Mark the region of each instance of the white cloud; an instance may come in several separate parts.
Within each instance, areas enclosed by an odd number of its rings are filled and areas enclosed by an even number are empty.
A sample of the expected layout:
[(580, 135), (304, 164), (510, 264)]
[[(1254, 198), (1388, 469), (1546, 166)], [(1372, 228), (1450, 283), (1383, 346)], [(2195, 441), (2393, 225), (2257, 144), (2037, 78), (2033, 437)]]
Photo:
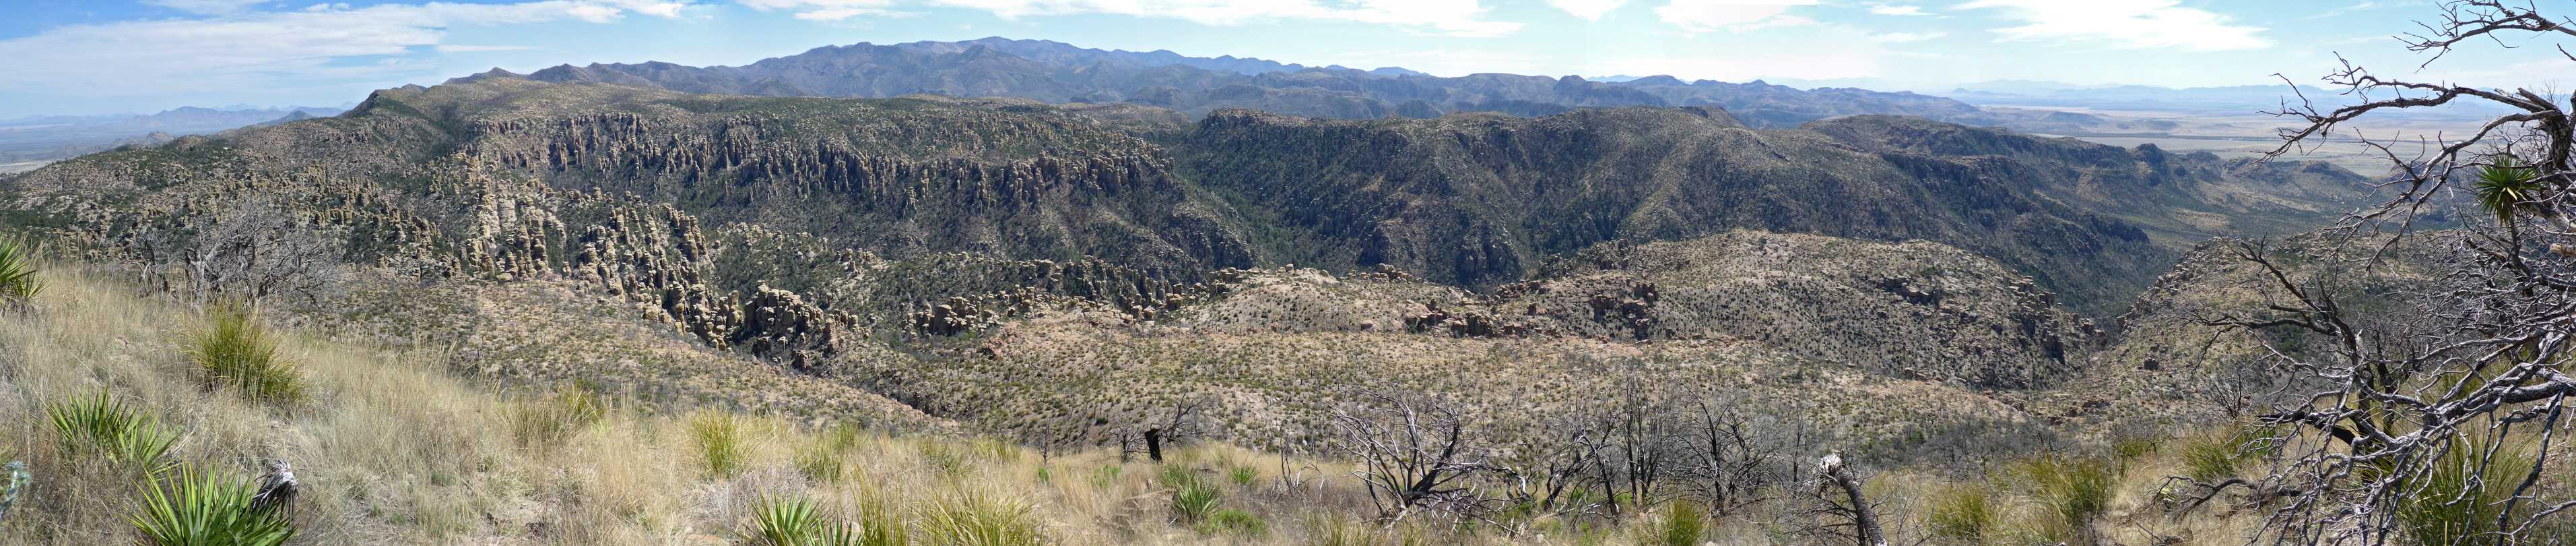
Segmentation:
[(1771, 27), (1817, 25), (1817, 21), (1808, 18), (1782, 14), (1749, 23), (1730, 25), (1726, 28), (1733, 32), (1741, 33)]
[(1036, 16), (1103, 14), (1171, 18), (1212, 25), (1233, 25), (1264, 20), (1287, 19), (1312, 19), (1424, 27), (1442, 34), (1461, 37), (1485, 37), (1507, 35), (1526, 25), (1477, 19), (1485, 11), (1476, 0), (1355, 0), (1326, 2), (1317, 0), (735, 0), (742, 5), (760, 10), (796, 10), (801, 19), (837, 19), (866, 14), (901, 7), (947, 7), (980, 10), (1008, 19)]
[(2265, 48), (2273, 42), (2258, 35), (2265, 28), (2231, 25), (2232, 17), (2198, 9), (2178, 7), (2178, 0), (1975, 0), (1958, 5), (1954, 9), (1999, 9), (2008, 17), (2028, 24), (1994, 30), (2009, 40), (2062, 39), (2106, 41), (2123, 48), (2178, 47), (2196, 51)]
[(1603, 15), (1624, 5), (1627, 0), (1549, 0), (1552, 5), (1573, 15), (1587, 20), (1598, 21)]
[(1790, 26), (1815, 23), (1804, 18), (1792, 18), (1798, 21), (1775, 22), (1770, 20), (1784, 15), (1792, 5), (1815, 5), (1817, 0), (1672, 0), (1669, 4), (1654, 10), (1664, 22), (1676, 25), (1693, 32), (1713, 31), (1723, 27), (1740, 32), (1772, 26)]
[(135, 96), (193, 90), (294, 89), (312, 82), (377, 79), (415, 69), (404, 61), (347, 59), (368, 56), (404, 57), (424, 51), (489, 51), (513, 46), (441, 45), (447, 27), (469, 25), (521, 24), (568, 20), (607, 22), (619, 20), (627, 10), (676, 14), (686, 3), (628, 0), (547, 0), (509, 4), (383, 4), (350, 9), (346, 4), (325, 4), (292, 11), (242, 13), (201, 19), (161, 19), (53, 27), (35, 35), (0, 41), (0, 82), (0, 91)]
[(1866, 10), (1870, 13), (1881, 15), (1902, 16), (1927, 16), (1935, 14), (1924, 11), (1918, 6), (1873, 5)]
[(1920, 41), (1944, 37), (1948, 33), (1937, 31), (1915, 33), (1905, 33), (1901, 32), (1877, 34), (1867, 36), (1870, 40), (1880, 43), (1902, 43)]

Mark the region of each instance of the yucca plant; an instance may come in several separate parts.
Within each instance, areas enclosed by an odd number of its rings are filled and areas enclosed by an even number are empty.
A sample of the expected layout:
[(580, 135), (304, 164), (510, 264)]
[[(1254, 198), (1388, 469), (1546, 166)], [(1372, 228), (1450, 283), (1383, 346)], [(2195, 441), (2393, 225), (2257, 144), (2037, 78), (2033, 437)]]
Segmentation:
[(277, 342), (265, 326), (246, 308), (233, 304), (219, 304), (209, 308), (207, 324), (184, 340), (183, 349), (189, 362), (197, 369), (199, 382), (208, 388), (230, 388), (249, 400), (285, 406), (303, 402), (308, 385), (299, 365), (279, 355)]
[(34, 265), (32, 251), (18, 239), (0, 239), (0, 303), (22, 305), (32, 302), (42, 290), (42, 284), (36, 277), (37, 269)]
[(251, 500), (257, 488), (248, 481), (229, 478), (192, 467), (182, 468), (169, 483), (152, 483), (143, 488), (143, 504), (127, 518), (143, 535), (143, 544), (155, 546), (273, 546), (283, 544), (297, 534), (293, 521), (273, 509), (257, 507)]
[(2500, 153), (2487, 157), (2488, 165), (2479, 167), (2474, 173), (2473, 191), (2476, 195), (2479, 206), (2495, 214), (2500, 222), (2510, 222), (2517, 211), (2543, 212), (2526, 204), (2543, 199), (2544, 186), (2539, 182), (2536, 170), (2512, 154)]
[(166, 455), (179, 435), (160, 425), (148, 413), (132, 407), (103, 389), (90, 395), (59, 401), (49, 405), (46, 413), (68, 453), (100, 456), (120, 466), (141, 471), (148, 476), (159, 475), (171, 464)]
[(772, 499), (765, 501), (754, 511), (746, 543), (752, 546), (861, 546), (870, 544), (862, 540), (862, 534), (854, 531), (845, 525), (836, 525), (826, 519), (814, 502), (802, 498), (789, 500)]

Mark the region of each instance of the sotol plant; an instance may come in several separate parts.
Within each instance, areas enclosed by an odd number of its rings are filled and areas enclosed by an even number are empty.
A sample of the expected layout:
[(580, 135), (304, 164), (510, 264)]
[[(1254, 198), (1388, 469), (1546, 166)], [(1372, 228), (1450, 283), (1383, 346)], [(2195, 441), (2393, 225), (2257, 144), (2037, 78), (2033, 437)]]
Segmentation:
[(143, 489), (143, 501), (139, 511), (127, 517), (141, 532), (144, 544), (155, 546), (273, 546), (283, 544), (296, 535), (297, 531), (292, 521), (273, 509), (256, 507), (252, 500), (257, 487), (246, 481), (224, 477), (196, 468), (184, 468), (170, 483), (146, 485)]

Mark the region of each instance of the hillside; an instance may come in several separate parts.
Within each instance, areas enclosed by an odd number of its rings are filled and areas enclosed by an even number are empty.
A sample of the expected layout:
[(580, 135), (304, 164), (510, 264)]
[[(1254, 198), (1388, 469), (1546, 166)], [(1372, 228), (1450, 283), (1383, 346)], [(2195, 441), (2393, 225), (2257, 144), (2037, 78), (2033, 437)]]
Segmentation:
[[(2144, 437), (2183, 437), (2176, 449), (2236, 449), (2211, 423), (2244, 409), (2252, 337), (2200, 327), (2203, 310), (2245, 308), (2262, 297), (2203, 237), (2293, 230), (2332, 218), (2356, 177), (2326, 165), (2244, 163), (1897, 117), (1857, 116), (1758, 130), (1713, 107), (1584, 109), (1536, 119), (1472, 112), (1431, 119), (1332, 120), (1229, 108), (1192, 122), (1165, 108), (920, 95), (885, 99), (702, 95), (648, 87), (494, 79), (380, 91), (349, 113), (89, 155), (0, 181), (0, 220), (94, 272), (60, 279), (65, 297), (11, 311), (10, 374), (22, 423), (74, 389), (124, 392), (196, 431), (176, 454), (197, 464), (274, 456), (326, 461), (319, 540), (705, 543), (740, 531), (758, 490), (828, 498), (839, 514), (906, 513), (891, 527), (942, 533), (945, 506), (1006, 506), (1010, 528), (1079, 544), (1297, 541), (1349, 532), (1443, 543), (1635, 541), (1688, 502), (1705, 503), (1737, 538), (1820, 521), (1799, 483), (1824, 452), (1866, 465), (1909, 537), (1940, 536), (1938, 497), (2052, 494), (2015, 480), (2030, 468), (2093, 468), (2115, 512), (1991, 531), (2021, 543), (2186, 532), (2226, 538), (2247, 520), (2161, 501), (2156, 477), (2187, 463)], [(1473, 512), (1497, 525), (1341, 529), (1376, 516), (1350, 465), (1369, 448), (1352, 415), (1411, 415), (1405, 407), (1452, 415), (1478, 464), (1478, 494), (1521, 509)], [(324, 410), (273, 413), (191, 387), (167, 334), (228, 301), (248, 301), (334, 363), (315, 368)], [(435, 424), (437, 433), (392, 459), (355, 451), (338, 419)], [(60, 537), (126, 533), (103, 500), (1, 532)], [(114, 473), (48, 445), (26, 448), (46, 471), (79, 474), (80, 499), (127, 499)], [(1175, 499), (1202, 473), (1242, 512), (1225, 525)], [(610, 400), (618, 412), (551, 434), (540, 421), (584, 395)], [(360, 391), (373, 376), (448, 400), (425, 408)], [(2051, 501), (2011, 499), (1991, 517), (2045, 518)], [(1184, 441), (1165, 465), (1136, 461), (1138, 443)], [(1602, 487), (1542, 503), (1531, 482)], [(614, 445), (643, 452), (592, 459), (547, 455)], [(121, 322), (84, 315), (98, 302), (152, 319)], [(874, 486), (928, 495), (886, 509)], [(2233, 477), (2261, 464), (2248, 460), (2200, 475)], [(711, 453), (708, 438), (760, 447)]]
[[(666, 257), (631, 254), (674, 235), (636, 222), (735, 224), (816, 239), (796, 258), (765, 257), (708, 271), (710, 295), (755, 293), (765, 281), (794, 291), (816, 286), (855, 251), (898, 261), (947, 253), (1003, 260), (1096, 261), (1141, 279), (1113, 292), (1158, 295), (1216, 269), (1297, 264), (1344, 271), (1391, 267), (1440, 283), (1481, 291), (1536, 273), (1543, 260), (1614, 240), (1676, 240), (1744, 229), (1893, 241), (1925, 239), (1996, 258), (2087, 315), (2110, 316), (2192, 241), (2219, 234), (2273, 234), (2330, 221), (2359, 178), (2318, 164), (2252, 164), (1889, 117), (1849, 117), (1794, 130), (1751, 130), (1716, 108), (1586, 110), (1537, 119), (1470, 113), (1430, 120), (1333, 121), (1228, 109), (1186, 126), (1146, 106), (1055, 107), (1024, 102), (917, 97), (871, 100), (690, 95), (660, 89), (500, 79), (380, 92), (350, 114), (82, 158), (17, 177), (8, 184), (15, 216), (105, 250), (161, 253), (190, 244), (147, 225), (210, 223), (223, 202), (248, 197), (299, 210), (349, 209), (320, 221), (342, 236), (352, 262), (441, 275), (529, 275), (573, 265), (596, 277), (639, 276), (658, 289), (679, 281), (655, 264), (698, 252), (685, 238)], [(599, 271), (599, 263), (629, 263), (634, 272)]]
[(1336, 121), (1229, 109), (1212, 115), (1181, 135), (1147, 135), (1170, 147), (1180, 170), (1243, 210), (1257, 245), (1286, 261), (1340, 269), (1388, 263), (1437, 281), (1482, 288), (1521, 278), (1549, 257), (1618, 239), (1673, 240), (1744, 228), (1893, 241), (1921, 239), (1963, 248), (2003, 261), (2087, 314), (2110, 316), (2166, 268), (2178, 251), (2212, 235), (2285, 233), (2329, 223), (2359, 200), (2362, 178), (2324, 164), (2231, 162), (2208, 154), (2168, 154), (2149, 146), (2126, 149), (1906, 118), (1863, 116), (1810, 123), (1798, 130), (1750, 130), (1723, 110), (1695, 108), (1584, 110), (1534, 120), (1479, 113), (1433, 120)]

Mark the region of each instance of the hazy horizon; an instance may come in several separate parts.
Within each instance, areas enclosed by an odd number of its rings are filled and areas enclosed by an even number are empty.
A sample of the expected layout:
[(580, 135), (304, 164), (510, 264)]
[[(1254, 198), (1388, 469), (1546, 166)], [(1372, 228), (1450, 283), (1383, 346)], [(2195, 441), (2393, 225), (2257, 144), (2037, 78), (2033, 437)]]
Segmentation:
[[(1400, 67), (1443, 76), (1490, 72), (1553, 76), (1670, 75), (1687, 80), (1874, 83), (1873, 89), (1935, 93), (1971, 83), (2018, 79), (2076, 85), (2226, 86), (2313, 83), (2340, 55), (2401, 74), (2420, 60), (2387, 36), (2412, 30), (2411, 19), (2427, 14), (2420, 2), (2298, 1), (2249, 4), (2170, 0), (2113, 0), (2074, 5), (2038, 0), (1558, 0), (1313, 1), (1165, 0), (550, 0), (519, 2), (362, 2), (311, 4), (249, 0), (156, 0), (100, 3), (39, 0), (13, 3), (0, 25), (0, 117), (150, 112), (212, 104), (324, 105), (362, 99), (369, 90), (441, 81), (495, 67), (524, 72), (555, 65), (658, 61), (692, 65), (739, 65), (828, 45), (966, 40), (990, 36), (1058, 41), (1087, 48), (1174, 52), (1193, 57), (1237, 56), (1314, 66)], [(2475, 83), (2517, 74), (2576, 73), (2576, 61), (2521, 62), (2506, 51), (2457, 53), (2436, 72), (2408, 76)]]

